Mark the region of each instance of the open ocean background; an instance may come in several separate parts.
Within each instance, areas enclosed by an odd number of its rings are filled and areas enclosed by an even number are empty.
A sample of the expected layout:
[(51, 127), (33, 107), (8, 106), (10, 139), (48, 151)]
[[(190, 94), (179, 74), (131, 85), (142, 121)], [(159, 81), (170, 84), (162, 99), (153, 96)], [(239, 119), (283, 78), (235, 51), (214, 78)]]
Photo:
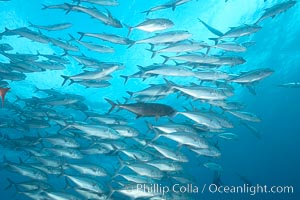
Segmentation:
[[(280, 88), (275, 85), (290, 82), (300, 82), (300, 6), (298, 2), (294, 7), (272, 19), (268, 18), (261, 23), (262, 30), (243, 39), (245, 41), (255, 41), (256, 45), (249, 47), (247, 52), (239, 54), (248, 61), (242, 65), (226, 69), (231, 73), (246, 71), (252, 69), (269, 67), (275, 71), (273, 75), (263, 80), (255, 86), (257, 95), (253, 95), (244, 87), (236, 85), (236, 90), (233, 99), (246, 105), (246, 110), (255, 114), (261, 118), (262, 122), (254, 124), (261, 134), (261, 139), (257, 139), (248, 129), (236, 123), (234, 129), (229, 131), (235, 133), (240, 137), (237, 141), (233, 141), (219, 139), (218, 145), (223, 155), (217, 161), (224, 169), (221, 177), (223, 185), (240, 185), (245, 184), (236, 174), (244, 175), (252, 184), (290, 186), (294, 186), (294, 194), (259, 194), (252, 197), (248, 194), (225, 194), (221, 195), (205, 193), (196, 195), (195, 199), (295, 199), (300, 199), (300, 171), (300, 122), (299, 118), (300, 108), (300, 88)], [(150, 78), (143, 82), (139, 79), (131, 79), (125, 84), (120, 75), (128, 75), (138, 71), (137, 65), (145, 66), (164, 61), (159, 55), (151, 60), (151, 53), (145, 50), (149, 45), (135, 45), (131, 47), (110, 44), (115, 48), (116, 54), (103, 54), (89, 51), (82, 48), (81, 53), (98, 59), (102, 61), (124, 63), (125, 69), (114, 72), (110, 87), (95, 89), (91, 88), (87, 89), (79, 84), (61, 86), (63, 80), (60, 75), (80, 73), (81, 69), (75, 62), (71, 62), (64, 71), (50, 71), (28, 74), (26, 80), (19, 82), (11, 82), (9, 86), (11, 88), (6, 97), (7, 102), (14, 102), (17, 96), (24, 98), (32, 98), (35, 85), (42, 89), (54, 88), (59, 91), (82, 95), (86, 98), (85, 102), (94, 110), (104, 113), (108, 111), (110, 106), (103, 98), (123, 101), (123, 97), (129, 96), (126, 91), (139, 91), (151, 83), (164, 83), (163, 78)], [(206, 38), (215, 37), (198, 21), (198, 17), (224, 33), (231, 27), (238, 26), (244, 23), (253, 24), (260, 16), (264, 9), (284, 1), (280, 0), (230, 0), (226, 3), (222, 0), (213, 0), (205, 1), (199, 0), (190, 2), (178, 7), (174, 11), (167, 9), (151, 13), (146, 17), (153, 18), (165, 17), (172, 20), (175, 25), (171, 30), (187, 30), (193, 34), (193, 39), (213, 43)], [(66, 14), (60, 10), (41, 10), (43, 4), (49, 5), (64, 3), (63, 0), (12, 0), (8, 2), (0, 2), (0, 30), (4, 31), (5, 27), (12, 29), (29, 26), (29, 22), (42, 25), (70, 22), (74, 25), (68, 30), (52, 32), (43, 31), (46, 35), (66, 40), (70, 39), (67, 33), (71, 33), (75, 38), (79, 38), (78, 31), (89, 32), (104, 32), (127, 36), (127, 28), (117, 29), (104, 25), (84, 14), (73, 12)], [(126, 24), (135, 25), (145, 20), (146, 16), (140, 12), (165, 2), (164, 0), (119, 0), (120, 5), (109, 9), (117, 19)], [(2, 37), (1, 42), (8, 43), (15, 48), (12, 52), (35, 54), (38, 50), (42, 54), (63, 53), (61, 50), (50, 45), (36, 43), (27, 39), (14, 37)], [(213, 171), (201, 166), (201, 159), (193, 159), (185, 165), (185, 172), (187, 176), (192, 176), (197, 180), (197, 184), (201, 189), (203, 184), (211, 184), (213, 176)], [(0, 189), (1, 199), (12, 199), (15, 189), (3, 190), (8, 183), (5, 178), (9, 177), (17, 182), (25, 179), (4, 169), (0, 170)], [(123, 116), (142, 132), (146, 132), (147, 128), (144, 122), (145, 118), (141, 118), (136, 120), (134, 115), (126, 111), (121, 111), (117, 113)], [(183, 110), (182, 105), (188, 106), (183, 97), (178, 99), (176, 95), (172, 95), (165, 99), (156, 101), (167, 104), (178, 110)], [(0, 147), (0, 161), (4, 155), (10, 160), (18, 160), (18, 154), (6, 149), (4, 143)], [(129, 39), (135, 40), (148, 37), (153, 34), (133, 29)], [(18, 131), (11, 129), (0, 129), (0, 133), (17, 135)], [(170, 78), (178, 83), (189, 82), (188, 78)], [(56, 182), (58, 188), (64, 188), (64, 180)], [(98, 39), (86, 38), (90, 42), (99, 43)], [(19, 200), (28, 199), (21, 195), (17, 195)], [(146, 117), (148, 121), (155, 123), (155, 119)], [(5, 57), (0, 57), (0, 61), (5, 61)], [(4, 113), (6, 109), (2, 109), (0, 115)], [(166, 122), (168, 119), (159, 119)], [(109, 44), (101, 41), (102, 44)]]

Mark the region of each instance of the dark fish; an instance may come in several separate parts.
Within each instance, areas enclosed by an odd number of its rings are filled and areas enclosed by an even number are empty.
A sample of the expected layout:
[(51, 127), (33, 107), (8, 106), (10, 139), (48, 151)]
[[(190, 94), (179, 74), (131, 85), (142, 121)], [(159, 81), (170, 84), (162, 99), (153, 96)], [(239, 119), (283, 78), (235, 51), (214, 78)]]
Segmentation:
[(108, 112), (109, 113), (116, 107), (118, 107), (129, 111), (137, 115), (136, 119), (137, 118), (142, 117), (154, 117), (158, 118), (164, 116), (174, 116), (176, 113), (176, 111), (171, 107), (167, 105), (156, 103), (139, 103), (121, 104), (117, 104), (112, 101), (109, 99), (105, 98), (106, 101), (112, 105), (110, 106), (112, 106)]

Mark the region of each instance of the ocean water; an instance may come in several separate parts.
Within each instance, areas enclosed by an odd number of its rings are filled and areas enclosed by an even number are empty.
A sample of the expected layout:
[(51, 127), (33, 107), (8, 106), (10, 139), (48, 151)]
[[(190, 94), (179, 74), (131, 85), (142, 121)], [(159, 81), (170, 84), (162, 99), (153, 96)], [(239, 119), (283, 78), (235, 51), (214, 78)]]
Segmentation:
[[(184, 54), (162, 53), (151, 59), (151, 52), (147, 51), (149, 44), (120, 45), (85, 36), (82, 41), (114, 47), (115, 53), (101, 53), (89, 50), (74, 41), (70, 41), (69, 33), (77, 40), (80, 36), (77, 32), (115, 34), (127, 38), (128, 29), (125, 25), (134, 26), (150, 18), (168, 18), (175, 24), (171, 28), (157, 33), (180, 30), (189, 31), (192, 41), (203, 41), (209, 45), (215, 45), (209, 38), (217, 37), (198, 21), (198, 18), (225, 34), (232, 27), (255, 23), (267, 8), (287, 1), (277, 0), (232, 0), (190, 1), (176, 7), (174, 11), (170, 8), (152, 12), (148, 15), (142, 12), (155, 6), (165, 4), (164, 0), (143, 1), (139, 0), (118, 0), (119, 6), (94, 6), (103, 12), (106, 8), (123, 24), (123, 28), (117, 28), (107, 25), (83, 13), (72, 11), (68, 13), (60, 9), (42, 9), (43, 5), (53, 5), (73, 2), (65, 0), (35, 0), (30, 2), (23, 0), (0, 1), (0, 30), (4, 32), (6, 27), (11, 30), (23, 27), (38, 31), (35, 27), (29, 27), (30, 23), (40, 25), (48, 25), (62, 23), (73, 23), (70, 28), (58, 31), (40, 30), (42, 35), (66, 41), (81, 48), (79, 52), (67, 51), (72, 55), (81, 55), (93, 58), (102, 62), (123, 63), (123, 67), (111, 73), (112, 77), (108, 80), (110, 86), (102, 88), (88, 88), (76, 83), (69, 85), (69, 81), (62, 86), (63, 81), (62, 75), (73, 75), (83, 72), (82, 66), (69, 55), (62, 56), (71, 62), (62, 70), (48, 70), (40, 72), (26, 73), (26, 79), (19, 81), (6, 80), (10, 89), (5, 97), (4, 106), (0, 109), (1, 157), (1, 171), (0, 192), (3, 199), (32, 199), (26, 194), (40, 194), (40, 199), (56, 199), (48, 193), (60, 192), (76, 196), (79, 199), (88, 199), (75, 192), (75, 188), (80, 188), (69, 178), (79, 176), (93, 178), (104, 188), (103, 195), (109, 195), (112, 190), (116, 190), (110, 198), (115, 199), (131, 199), (128, 195), (123, 195), (117, 190), (129, 184), (135, 192), (134, 182), (127, 182), (119, 177), (114, 177), (120, 165), (120, 158), (129, 164), (142, 162), (137, 159), (126, 157), (116, 141), (82, 136), (82, 132), (70, 132), (66, 124), (59, 125), (58, 121), (100, 125), (100, 123), (88, 120), (85, 113), (92, 112), (106, 115), (111, 106), (104, 98), (117, 102), (124, 103), (124, 97), (129, 98), (127, 91), (137, 92), (153, 84), (166, 84), (165, 78), (179, 85), (189, 85), (190, 83), (214, 85), (215, 82), (203, 82), (193, 77), (182, 77), (156, 76), (143, 80), (139, 78), (131, 78), (125, 83), (121, 76), (134, 74), (140, 70), (137, 66), (147, 66), (157, 63), (161, 64), (164, 60), (160, 55), (174, 56)], [(170, 140), (159, 139), (156, 143), (188, 156), (188, 162), (178, 162), (183, 169), (172, 173), (164, 173), (163, 179), (154, 179), (156, 184), (171, 187), (177, 183), (184, 186), (191, 183), (200, 190), (196, 193), (170, 191), (161, 199), (299, 199), (299, 175), (300, 163), (299, 159), (300, 127), (299, 120), (300, 102), (300, 88), (277, 87), (285, 83), (300, 82), (299, 70), (300, 62), (300, 21), (299, 6), (297, 2), (293, 7), (273, 18), (267, 18), (258, 24), (263, 28), (255, 33), (229, 41), (239, 43), (254, 41), (255, 45), (248, 47), (246, 52), (237, 53), (213, 49), (208, 54), (223, 56), (241, 56), (247, 61), (238, 66), (220, 66), (220, 70), (231, 75), (256, 69), (269, 68), (274, 71), (272, 75), (251, 85), (255, 90), (255, 95), (249, 91), (245, 85), (227, 82), (234, 87), (234, 95), (227, 99), (246, 105), (240, 110), (255, 114), (262, 120), (258, 123), (242, 120), (216, 107), (210, 110), (208, 101), (194, 100), (190, 97), (179, 96), (180, 92), (176, 91), (161, 99), (146, 102), (166, 104), (178, 111), (183, 111), (197, 109), (204, 112), (216, 112), (230, 121), (233, 127), (221, 131), (237, 134), (238, 140), (228, 140), (218, 137), (218, 132), (209, 131), (197, 133), (222, 153), (219, 157), (199, 156), (189, 150), (189, 146), (178, 147), (178, 143)], [(76, 140), (79, 145), (76, 150), (81, 151), (97, 143), (114, 144), (114, 151), (105, 154), (85, 155), (80, 159), (74, 159), (47, 152), (47, 159), (54, 157), (62, 161), (67, 169), (69, 164), (85, 164), (92, 163), (105, 169), (108, 174), (103, 177), (95, 177), (70, 169), (63, 170), (57, 175), (49, 173), (46, 183), (51, 184), (51, 189), (27, 191), (18, 186), (6, 188), (9, 183), (7, 177), (17, 183), (34, 180), (25, 174), (16, 172), (12, 166), (38, 166), (46, 168), (36, 160), (37, 155), (29, 155), (30, 150), (44, 152), (45, 149), (62, 149), (61, 145), (44, 142), (42, 138), (50, 137), (59, 138), (65, 135)], [(158, 117), (139, 117), (123, 109), (114, 109), (111, 114), (123, 117), (128, 121), (127, 125), (138, 130), (139, 135), (134, 137), (151, 142), (156, 133), (148, 130), (145, 120), (155, 125), (164, 125), (172, 121), (192, 127), (196, 123), (180, 115)], [(44, 44), (17, 35), (9, 36), (1, 35), (0, 44), (5, 43), (10, 44), (14, 49), (6, 52), (12, 54), (64, 54), (64, 50), (48, 42)], [(42, 89), (51, 89), (62, 94), (74, 94), (84, 97), (82, 103), (87, 107), (53, 106), (39, 104), (48, 94), (41, 92), (35, 92), (36, 88)], [(232, 192), (224, 193), (208, 191), (208, 187), (215, 183), (219, 186), (265, 186), (293, 187), (293, 192), (261, 193), (246, 192), (239, 194)], [(33, 128), (27, 125), (34, 121), (34, 111), (38, 111), (43, 107), (60, 114), (54, 117), (44, 116), (42, 121), (50, 123), (48, 128)], [(133, 29), (129, 37), (131, 41), (137, 41), (154, 35), (154, 33)], [(121, 137), (117, 141), (126, 144), (125, 148), (145, 150), (130, 138)], [(223, 168), (218, 172), (221, 181), (213, 181), (217, 170), (206, 168), (204, 163), (216, 163)], [(170, 163), (174, 161), (160, 154), (152, 147), (146, 147), (153, 155)], [(261, 137), (255, 136), (251, 130), (241, 124), (241, 120), (256, 129)], [(12, 61), (1, 52), (0, 63), (8, 63)], [(124, 174), (137, 174), (127, 167), (117, 173)], [(181, 183), (171, 178), (181, 176), (189, 180), (185, 183)], [(79, 5), (92, 8), (93, 4), (83, 2)], [(65, 190), (66, 182), (71, 185)], [(101, 126), (112, 127), (108, 123)], [(150, 185), (150, 177), (145, 184)], [(176, 64), (170, 60), (167, 64)], [(199, 52), (206, 53), (206, 49)], [(152, 199), (147, 197), (139, 199)]]

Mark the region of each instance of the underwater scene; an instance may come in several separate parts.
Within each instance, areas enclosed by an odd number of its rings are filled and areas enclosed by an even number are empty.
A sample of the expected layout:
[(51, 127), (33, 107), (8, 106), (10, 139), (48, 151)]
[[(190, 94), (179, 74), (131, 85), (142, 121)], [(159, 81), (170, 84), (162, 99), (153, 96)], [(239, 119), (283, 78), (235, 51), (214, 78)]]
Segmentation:
[(0, 0), (0, 153), (0, 183), (1, 199), (36, 200), (86, 200), (125, 199), (149, 200), (248, 199), (279, 200), (300, 199), (300, 158), (299, 154), (300, 144), (300, 12), (299, 2), (292, 0), (65, 0)]

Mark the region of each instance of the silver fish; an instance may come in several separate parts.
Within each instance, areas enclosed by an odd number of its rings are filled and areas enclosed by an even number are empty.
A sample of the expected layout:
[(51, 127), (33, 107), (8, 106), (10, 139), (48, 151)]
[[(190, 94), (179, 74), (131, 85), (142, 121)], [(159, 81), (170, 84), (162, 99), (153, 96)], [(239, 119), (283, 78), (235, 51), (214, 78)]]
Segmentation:
[(174, 43), (185, 40), (192, 36), (192, 34), (187, 31), (171, 31), (169, 32), (159, 33), (152, 37), (136, 41), (135, 42), (131, 44), (131, 46), (134, 44), (141, 44), (146, 43), (153, 44), (170, 43)]
[(273, 74), (274, 72), (274, 70), (267, 68), (262, 68), (264, 69), (259, 69), (253, 70), (243, 73), (238, 76), (233, 78), (230, 80), (228, 81), (232, 82), (244, 84), (247, 84), (257, 82)]
[(269, 8), (265, 9), (265, 11), (261, 17), (257, 20), (256, 24), (259, 23), (267, 18), (271, 17), (273, 18), (277, 15), (286, 11), (292, 7), (298, 2), (296, 1), (290, 0), (285, 2), (277, 4)]
[(72, 4), (64, 3), (68, 6), (68, 10), (67, 13), (71, 11), (75, 11), (85, 13), (96, 19), (97, 19), (104, 23), (104, 24), (112, 26), (116, 28), (121, 28), (123, 27), (119, 20), (115, 19), (112, 15), (108, 9), (106, 9), (106, 13), (100, 11), (95, 8), (96, 7), (91, 8), (75, 5), (70, 5)]
[(129, 36), (133, 29), (143, 30), (144, 31), (148, 32), (152, 32), (164, 30), (172, 27), (174, 24), (171, 20), (163, 18), (158, 18), (154, 19), (145, 19), (147, 20), (135, 26), (127, 26), (129, 31), (127, 37)]
[(80, 33), (80, 40), (85, 36), (93, 37), (96, 38), (113, 43), (117, 44), (128, 45), (132, 44), (133, 42), (133, 41), (127, 38), (122, 37), (117, 35), (101, 33), (88, 33), (78, 32), (79, 35)]
[(118, 6), (119, 4), (120, 3), (116, 0), (73, 0), (73, 2), (77, 2), (77, 4), (79, 4), (83, 2), (94, 4), (106, 6)]
[(30, 22), (29, 21), (30, 27), (38, 28), (36, 29), (41, 29), (49, 31), (54, 31), (63, 30), (71, 27), (73, 25), (70, 23), (66, 23), (56, 24), (45, 26), (39, 25), (35, 25)]

